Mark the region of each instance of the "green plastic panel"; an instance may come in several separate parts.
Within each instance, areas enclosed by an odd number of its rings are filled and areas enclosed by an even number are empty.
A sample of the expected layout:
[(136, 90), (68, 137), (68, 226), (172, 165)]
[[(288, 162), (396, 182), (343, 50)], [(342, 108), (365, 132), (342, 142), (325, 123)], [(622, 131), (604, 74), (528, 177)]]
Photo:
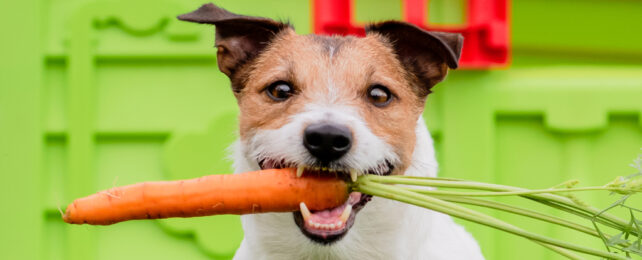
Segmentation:
[[(226, 150), (236, 137), (236, 105), (226, 77), (218, 71), (213, 46), (213, 29), (209, 26), (177, 22), (175, 16), (198, 7), (203, 1), (150, 1), (25, 0), (0, 2), (0, 28), (4, 35), (0, 43), (0, 203), (5, 211), (0, 216), (0, 259), (230, 259), (243, 237), (238, 216), (229, 216), (128, 222), (106, 227), (65, 225), (58, 211), (74, 198), (117, 185), (153, 180), (190, 178), (202, 175), (232, 172)], [(598, 185), (634, 170), (628, 166), (642, 145), (642, 1), (516, 0), (511, 2), (513, 57), (511, 68), (493, 71), (454, 71), (427, 101), (426, 120), (436, 142), (441, 175), (543, 189), (572, 178), (581, 179), (585, 184)], [(487, 259), (561, 259), (541, 247), (526, 240), (463, 222), (479, 241)], [(309, 33), (311, 26), (309, 1), (224, 0), (215, 2), (232, 11), (291, 21), (300, 33)], [(399, 1), (356, 0), (358, 22), (401, 18)], [(430, 23), (460, 23), (465, 21), (465, 1), (439, 0), (429, 4)], [(582, 236), (503, 214), (492, 214), (536, 232), (599, 247), (600, 241), (582, 241)], [(581, 198), (604, 206), (615, 198), (600, 193)], [(522, 204), (537, 209), (537, 205)]]

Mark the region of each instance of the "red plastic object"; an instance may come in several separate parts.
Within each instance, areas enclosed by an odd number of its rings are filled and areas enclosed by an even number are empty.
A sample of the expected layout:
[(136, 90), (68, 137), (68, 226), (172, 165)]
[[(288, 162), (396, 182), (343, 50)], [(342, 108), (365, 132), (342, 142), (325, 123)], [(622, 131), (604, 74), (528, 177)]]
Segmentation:
[[(412, 23), (426, 30), (435, 30), (462, 33), (465, 39), (460, 60), (460, 68), (477, 69), (485, 69), (508, 66), (510, 55), (508, 9), (508, 0), (467, 0), (467, 23), (457, 27), (436, 27), (425, 24), (428, 0), (402, 0), (405, 21)], [(346, 35), (350, 34), (364, 36), (364, 27), (353, 24), (353, 0), (313, 0), (314, 32), (318, 34), (333, 34)]]

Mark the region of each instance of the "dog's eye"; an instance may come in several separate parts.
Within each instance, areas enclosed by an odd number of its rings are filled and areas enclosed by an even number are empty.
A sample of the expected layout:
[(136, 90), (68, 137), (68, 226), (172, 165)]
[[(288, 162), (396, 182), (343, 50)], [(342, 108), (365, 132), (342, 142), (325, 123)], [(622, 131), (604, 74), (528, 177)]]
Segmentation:
[(375, 106), (379, 107), (383, 107), (387, 105), (391, 102), (392, 98), (392, 94), (391, 94), (389, 89), (384, 86), (380, 85), (372, 85), (368, 90), (367, 94), (369, 101), (373, 103)]
[(266, 88), (266, 90), (267, 96), (276, 101), (284, 101), (294, 94), (294, 90), (287, 82), (281, 81), (277, 81)]

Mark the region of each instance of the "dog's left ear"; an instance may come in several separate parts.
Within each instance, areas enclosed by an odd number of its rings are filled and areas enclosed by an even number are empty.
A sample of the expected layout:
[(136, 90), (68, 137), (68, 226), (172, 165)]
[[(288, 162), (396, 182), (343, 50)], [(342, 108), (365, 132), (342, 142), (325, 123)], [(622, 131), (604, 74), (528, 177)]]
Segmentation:
[(257, 56), (270, 42), (277, 34), (285, 29), (291, 29), (289, 24), (283, 23), (266, 18), (241, 15), (230, 12), (211, 3), (203, 5), (195, 11), (178, 16), (179, 20), (199, 23), (212, 24), (216, 26), (215, 46), (218, 48), (217, 55), (218, 68), (232, 80), (238, 70)]
[(463, 36), (457, 33), (453, 33), (430, 31), (426, 31), (411, 24), (397, 21), (388, 21), (367, 26), (366, 31), (368, 34), (373, 33), (377, 33), (387, 38), (395, 51), (399, 59), (409, 72), (416, 76), (422, 84), (422, 88), (426, 95), (430, 92), (431, 87), (443, 80), (447, 73), (448, 68), (454, 69), (458, 67), (458, 62), (462, 48), (463, 42)]

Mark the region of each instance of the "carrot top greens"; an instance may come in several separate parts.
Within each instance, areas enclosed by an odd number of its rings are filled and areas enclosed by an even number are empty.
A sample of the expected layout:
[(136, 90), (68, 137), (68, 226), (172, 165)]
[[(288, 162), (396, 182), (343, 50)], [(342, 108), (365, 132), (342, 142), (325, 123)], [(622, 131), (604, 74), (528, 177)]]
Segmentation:
[[(502, 185), (446, 178), (364, 175), (351, 185), (353, 190), (422, 207), (444, 213), (459, 218), (488, 226), (526, 238), (570, 259), (585, 259), (576, 253), (611, 259), (630, 259), (632, 255), (642, 256), (642, 220), (636, 218), (636, 214), (642, 214), (642, 210), (626, 204), (628, 199), (642, 191), (642, 157), (638, 156), (632, 165), (638, 172), (625, 177), (619, 177), (603, 186), (585, 187), (577, 187), (579, 181), (571, 180), (547, 189), (533, 190)], [(461, 206), (460, 204), (479, 206), (511, 213), (535, 219), (574, 230), (602, 240), (606, 250), (596, 249), (569, 242), (548, 237), (525, 230), (486, 214)], [(517, 196), (584, 218), (588, 224), (581, 224), (548, 214), (483, 198), (499, 196)], [(606, 191), (622, 197), (605, 209), (594, 208), (578, 198), (574, 193), (582, 191)], [(629, 218), (623, 219), (608, 212), (616, 208), (626, 209)], [(604, 227), (608, 227), (612, 233), (605, 231)], [(434, 189), (436, 188), (448, 188), (452, 190)]]

